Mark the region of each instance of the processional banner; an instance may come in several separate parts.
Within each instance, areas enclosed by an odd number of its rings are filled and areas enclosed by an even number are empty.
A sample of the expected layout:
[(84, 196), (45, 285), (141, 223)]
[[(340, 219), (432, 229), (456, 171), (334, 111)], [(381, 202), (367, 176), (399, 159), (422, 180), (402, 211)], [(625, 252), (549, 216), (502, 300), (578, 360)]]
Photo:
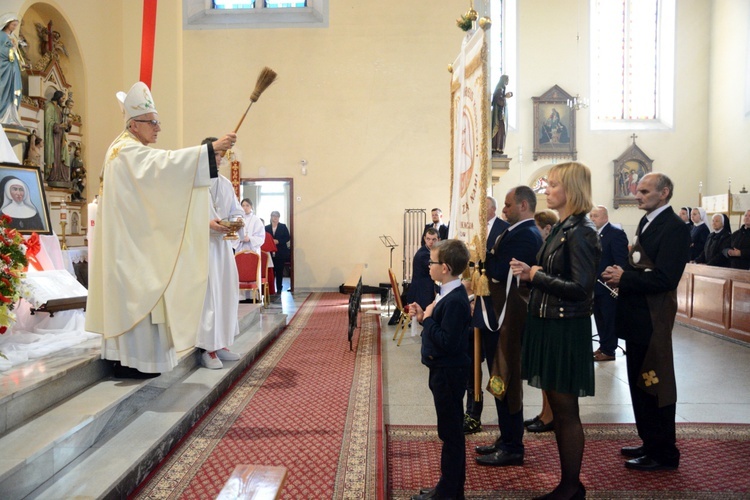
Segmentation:
[(488, 54), (487, 41), (484, 30), (478, 29), (464, 39), (461, 50), (452, 67), (451, 90), (451, 193), (450, 238), (456, 238), (466, 243), (471, 252), (473, 261), (484, 260), (486, 240), (486, 206), (487, 182), (490, 172), (489, 135)]

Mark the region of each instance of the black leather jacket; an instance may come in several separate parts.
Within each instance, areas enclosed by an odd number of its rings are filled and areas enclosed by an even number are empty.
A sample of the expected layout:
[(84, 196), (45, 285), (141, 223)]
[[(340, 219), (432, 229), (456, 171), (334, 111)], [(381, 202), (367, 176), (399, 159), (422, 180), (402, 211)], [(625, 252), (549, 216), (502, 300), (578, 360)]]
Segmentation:
[(529, 303), (529, 310), (533, 315), (544, 318), (553, 319), (586, 317), (591, 315), (594, 297), (594, 286), (596, 282), (596, 271), (601, 255), (601, 247), (595, 226), (584, 213), (570, 216), (561, 223), (563, 227), (556, 227), (537, 256), (537, 261), (543, 268), (536, 272), (532, 281), (532, 291)]

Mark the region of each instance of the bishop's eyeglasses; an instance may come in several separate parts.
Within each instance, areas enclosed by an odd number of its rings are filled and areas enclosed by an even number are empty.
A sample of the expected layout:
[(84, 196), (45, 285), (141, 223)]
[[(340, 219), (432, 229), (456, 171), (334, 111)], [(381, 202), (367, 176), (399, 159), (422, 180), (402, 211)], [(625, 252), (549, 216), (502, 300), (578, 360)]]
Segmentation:
[(141, 120), (134, 119), (131, 121), (146, 123), (150, 123), (152, 126), (157, 127), (155, 126), (160, 126), (161, 122), (160, 121), (155, 119), (147, 120)]

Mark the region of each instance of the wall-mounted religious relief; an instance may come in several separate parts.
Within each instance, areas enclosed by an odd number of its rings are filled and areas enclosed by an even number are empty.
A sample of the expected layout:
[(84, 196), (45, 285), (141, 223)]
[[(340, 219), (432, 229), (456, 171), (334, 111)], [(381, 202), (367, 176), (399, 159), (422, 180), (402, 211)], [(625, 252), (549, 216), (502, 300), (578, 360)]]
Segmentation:
[(613, 206), (616, 210), (621, 205), (637, 205), (636, 194), (638, 181), (644, 176), (652, 171), (653, 160), (648, 157), (634, 142), (637, 137), (634, 133), (631, 137), (632, 141), (632, 145), (614, 161), (614, 191)]

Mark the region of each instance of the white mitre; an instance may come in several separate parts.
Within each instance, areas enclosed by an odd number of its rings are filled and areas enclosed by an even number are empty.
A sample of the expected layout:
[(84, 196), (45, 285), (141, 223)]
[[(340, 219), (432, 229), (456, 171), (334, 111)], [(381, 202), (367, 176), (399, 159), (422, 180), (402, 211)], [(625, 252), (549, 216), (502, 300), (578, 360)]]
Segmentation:
[(117, 98), (126, 121), (133, 118), (149, 113), (158, 113), (155, 107), (154, 101), (150, 91), (144, 82), (137, 82), (131, 88), (127, 94), (121, 91), (116, 94)]

